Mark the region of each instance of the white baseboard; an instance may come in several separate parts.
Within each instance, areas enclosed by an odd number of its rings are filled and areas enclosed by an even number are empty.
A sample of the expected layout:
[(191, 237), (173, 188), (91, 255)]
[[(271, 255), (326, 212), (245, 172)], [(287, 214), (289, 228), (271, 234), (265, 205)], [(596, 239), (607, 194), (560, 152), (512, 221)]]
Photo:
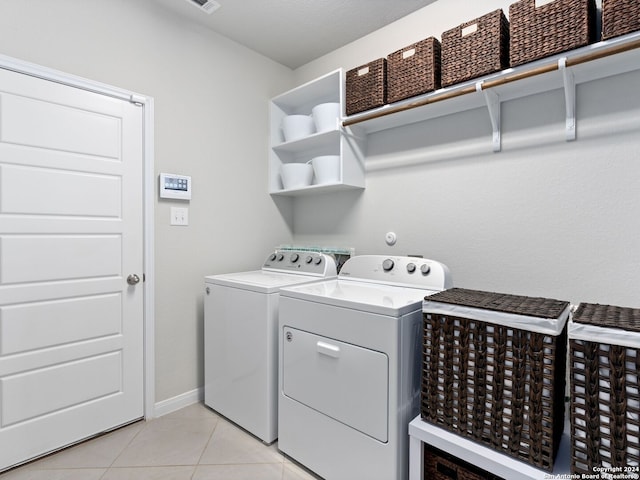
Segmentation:
[(202, 402), (204, 399), (204, 391), (202, 387), (162, 401), (155, 403), (154, 408), (154, 418), (160, 417), (196, 403)]

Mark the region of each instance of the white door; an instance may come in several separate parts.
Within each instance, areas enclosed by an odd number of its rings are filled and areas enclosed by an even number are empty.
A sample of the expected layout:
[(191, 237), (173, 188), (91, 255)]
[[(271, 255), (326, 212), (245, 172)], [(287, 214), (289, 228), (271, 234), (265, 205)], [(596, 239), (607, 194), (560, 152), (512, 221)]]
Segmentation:
[(0, 470), (143, 416), (143, 284), (129, 285), (126, 278), (132, 273), (142, 279), (143, 259), (143, 108), (128, 102), (0, 68)]
[(282, 394), (322, 414), (332, 418), (349, 427), (355, 429), (384, 443), (388, 442), (389, 390), (389, 359), (384, 353), (343, 342), (290, 327), (284, 326), (283, 330), (282, 353)]

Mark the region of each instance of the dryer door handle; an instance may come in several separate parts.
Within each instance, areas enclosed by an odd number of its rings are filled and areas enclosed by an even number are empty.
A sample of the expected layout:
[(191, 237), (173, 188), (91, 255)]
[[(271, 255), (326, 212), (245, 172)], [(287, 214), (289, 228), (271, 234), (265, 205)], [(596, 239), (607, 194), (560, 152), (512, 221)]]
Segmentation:
[(317, 341), (317, 351), (321, 354), (329, 356), (335, 358), (339, 358), (340, 354), (340, 350), (339, 346), (320, 341)]

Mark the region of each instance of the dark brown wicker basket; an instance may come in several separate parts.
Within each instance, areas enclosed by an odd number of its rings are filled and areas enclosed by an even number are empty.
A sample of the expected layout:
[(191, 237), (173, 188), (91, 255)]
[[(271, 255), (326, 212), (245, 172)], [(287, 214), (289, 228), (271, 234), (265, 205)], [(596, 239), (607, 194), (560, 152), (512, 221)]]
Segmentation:
[(640, 30), (640, 1), (636, 0), (603, 0), (602, 5), (602, 39), (605, 40), (618, 36)]
[(594, 0), (553, 0), (549, 3), (536, 7), (536, 0), (520, 0), (509, 7), (510, 30), (510, 60), (511, 66), (515, 66), (573, 49), (584, 46), (595, 40), (595, 23), (596, 9)]
[(441, 60), (441, 45), (437, 39), (430, 37), (388, 55), (387, 60), (388, 77), (387, 90), (387, 101), (391, 103), (435, 90), (440, 88)]
[[(497, 318), (496, 312), (547, 319), (553, 322), (562, 321), (568, 316), (569, 302), (454, 288), (425, 298), (421, 415), (422, 419), (540, 468), (552, 471), (564, 426), (564, 394), (566, 363), (567, 328), (561, 323), (553, 323), (558, 327), (562, 327), (560, 335), (550, 335), (509, 326), (503, 317), (494, 324), (476, 317)], [(435, 308), (442, 303), (471, 308), (459, 309), (455, 315)], [(459, 316), (463, 310), (468, 316)], [(473, 316), (467, 313), (473, 308)]]
[(366, 64), (350, 70), (346, 72), (346, 114), (350, 115), (378, 107), (382, 106), (387, 102), (386, 98), (387, 84), (387, 62), (385, 58), (381, 58)]
[(498, 9), (490, 13), (442, 33), (442, 86), (448, 86), (507, 68), (509, 59), (509, 24), (502, 10)]
[[(596, 341), (598, 336), (592, 341), (573, 337), (570, 327), (569, 340), (570, 345), (571, 425), (571, 473), (597, 475), (604, 471), (613, 474), (612, 478), (633, 478), (618, 476), (614, 473), (639, 473), (640, 457), (640, 349)], [(638, 335), (640, 331), (640, 309), (581, 303), (573, 316), (573, 323), (612, 328), (628, 331), (628, 335)]]
[(424, 445), (424, 480), (502, 480), (502, 478), (483, 470), (430, 445)]

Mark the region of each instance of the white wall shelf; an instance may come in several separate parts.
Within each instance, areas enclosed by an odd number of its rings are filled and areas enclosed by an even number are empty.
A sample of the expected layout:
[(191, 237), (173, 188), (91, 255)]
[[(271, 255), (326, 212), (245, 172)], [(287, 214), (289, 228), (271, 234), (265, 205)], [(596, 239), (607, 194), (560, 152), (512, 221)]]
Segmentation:
[(494, 151), (501, 151), (501, 131), (500, 104), (505, 101), (562, 88), (565, 93), (566, 119), (566, 141), (576, 139), (575, 98), (576, 85), (640, 69), (640, 31), (630, 34), (594, 44), (476, 79), (372, 110), (347, 117), (342, 124), (365, 136), (382, 131), (486, 106), (492, 126), (491, 139)]
[[(271, 195), (294, 196), (325, 193), (346, 189), (363, 189), (365, 185), (363, 141), (349, 133), (349, 129), (342, 127), (341, 119), (337, 121), (335, 130), (313, 134), (297, 140), (286, 142), (281, 131), (282, 120), (285, 116), (297, 114), (310, 115), (313, 107), (321, 103), (334, 102), (340, 103), (340, 111), (344, 113), (344, 91), (342, 70), (339, 69), (273, 98), (270, 103), (270, 134), (269, 177), (268, 191)], [(292, 162), (305, 163), (320, 155), (340, 155), (340, 179), (336, 183), (324, 184), (316, 184), (294, 189), (284, 189), (281, 181), (280, 170), (283, 164)]]
[[(367, 135), (386, 130), (480, 108), (485, 108), (491, 123), (490, 139), (493, 151), (500, 152), (502, 131), (501, 106), (502, 102), (559, 89), (564, 91), (566, 117), (565, 137), (568, 142), (576, 139), (576, 87), (580, 84), (640, 69), (640, 31), (577, 49), (419, 96), (341, 119), (332, 131), (314, 134), (292, 142), (285, 142), (281, 130), (282, 119), (287, 115), (298, 114), (309, 115), (315, 105), (328, 102), (339, 102), (344, 113), (344, 80), (341, 68), (273, 98), (270, 103), (270, 145), (268, 190), (271, 195), (293, 196), (332, 192), (343, 189), (363, 189), (365, 185), (364, 155)], [(310, 186), (288, 190), (283, 188), (280, 176), (281, 164), (292, 162), (304, 163), (319, 155), (340, 155), (340, 179), (337, 183)]]
[(314, 151), (322, 148), (326, 145), (330, 146), (336, 144), (340, 139), (341, 129), (336, 128), (336, 130), (328, 131), (329, 132), (316, 133), (300, 139), (288, 142), (284, 142), (272, 146), (272, 149), (276, 152), (280, 153), (284, 152), (302, 154), (307, 151)]

